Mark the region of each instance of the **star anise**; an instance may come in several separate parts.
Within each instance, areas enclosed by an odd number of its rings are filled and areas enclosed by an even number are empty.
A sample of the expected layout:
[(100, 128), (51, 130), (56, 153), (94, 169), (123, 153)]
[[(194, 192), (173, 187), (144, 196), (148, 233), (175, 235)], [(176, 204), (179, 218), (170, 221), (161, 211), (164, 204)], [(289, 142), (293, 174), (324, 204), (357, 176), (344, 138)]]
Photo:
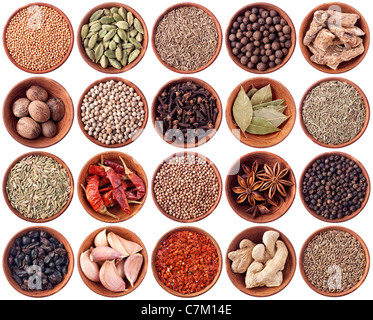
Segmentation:
[(255, 218), (260, 214), (266, 214), (270, 213), (270, 209), (265, 205), (263, 204), (259, 204), (254, 206), (253, 206), (246, 210), (247, 213), (252, 214), (252, 217)]
[(277, 192), (282, 196), (286, 198), (286, 191), (285, 186), (291, 186), (294, 184), (290, 181), (284, 179), (290, 170), (287, 168), (281, 170), (279, 161), (272, 168), (266, 164), (264, 164), (264, 172), (258, 173), (257, 177), (263, 182), (259, 190), (259, 191), (263, 191), (268, 190), (268, 199), (272, 199)]
[(247, 200), (251, 207), (255, 206), (257, 200), (258, 201), (263, 201), (265, 200), (262, 194), (258, 191), (264, 182), (260, 181), (256, 181), (254, 172), (251, 172), (246, 179), (239, 175), (237, 177), (239, 186), (234, 187), (232, 190), (235, 193), (239, 195), (236, 200), (237, 203), (242, 203), (246, 201)]
[(252, 163), (251, 168), (248, 168), (250, 167), (244, 164), (241, 164), (241, 166), (244, 172), (243, 178), (247, 178), (252, 172), (256, 176), (258, 168), (259, 167), (258, 164), (257, 160), (256, 160)]

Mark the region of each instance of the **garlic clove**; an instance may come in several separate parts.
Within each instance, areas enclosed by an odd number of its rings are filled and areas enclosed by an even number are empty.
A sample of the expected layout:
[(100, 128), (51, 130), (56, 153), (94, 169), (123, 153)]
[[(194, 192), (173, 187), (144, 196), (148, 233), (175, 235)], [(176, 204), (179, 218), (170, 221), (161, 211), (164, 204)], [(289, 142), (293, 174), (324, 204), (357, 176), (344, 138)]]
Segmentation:
[(132, 287), (136, 281), (143, 263), (143, 258), (142, 254), (138, 253), (135, 253), (127, 258), (124, 262), (124, 272), (125, 276), (130, 283)]
[(116, 267), (118, 272), (122, 279), (123, 277), (123, 280), (125, 276), (124, 271), (124, 265), (125, 259), (122, 259), (116, 262)]
[(105, 228), (104, 230), (103, 230), (97, 234), (94, 240), (94, 243), (95, 247), (104, 246), (109, 246), (107, 241), (106, 230)]
[(80, 254), (80, 266), (83, 273), (88, 279), (94, 282), (100, 282), (99, 275), (99, 267), (97, 263), (90, 260), (90, 250), (87, 250)]
[(119, 236), (113, 232), (109, 232), (107, 237), (110, 247), (114, 249), (119, 252), (125, 257), (129, 256), (129, 253), (128, 253), (120, 240)]
[(129, 255), (132, 255), (142, 250), (142, 247), (137, 243), (136, 242), (125, 239), (119, 236), (118, 237), (126, 251)]
[(106, 260), (100, 269), (99, 274), (101, 284), (108, 290), (112, 292), (121, 292), (126, 290), (126, 285), (124, 280), (123, 280), (119, 274), (114, 260)]
[(97, 247), (92, 249), (90, 253), (90, 260), (94, 262), (99, 262), (107, 260), (121, 259), (125, 257), (124, 255), (114, 249), (110, 247), (104, 246), (100, 246), (102, 247)]

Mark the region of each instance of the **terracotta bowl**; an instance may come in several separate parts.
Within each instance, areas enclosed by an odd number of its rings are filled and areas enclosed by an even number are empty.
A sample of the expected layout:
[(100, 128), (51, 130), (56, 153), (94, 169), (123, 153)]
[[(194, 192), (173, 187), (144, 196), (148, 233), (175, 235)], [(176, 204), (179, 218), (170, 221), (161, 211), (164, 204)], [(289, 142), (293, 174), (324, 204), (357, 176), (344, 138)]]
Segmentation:
[[(184, 74), (188, 74), (197, 73), (204, 70), (210, 66), (214, 62), (218, 56), (221, 50), (222, 44), (222, 32), (220, 24), (218, 20), (213, 13), (203, 6), (199, 4), (195, 3), (187, 2), (182, 2), (171, 6), (164, 11), (157, 19), (154, 24), (152, 32), (152, 37), (151, 41), (153, 50), (155, 55), (162, 65), (174, 72)], [(171, 11), (182, 7), (194, 7), (204, 11), (206, 13), (212, 18), (216, 26), (218, 33), (218, 40), (217, 49), (215, 53), (209, 62), (205, 65), (197, 69), (193, 70), (181, 70), (177, 68), (170, 66), (162, 60), (156, 49), (155, 42), (155, 34), (159, 24), (162, 21), (163, 17)]]
[[(342, 148), (352, 144), (358, 140), (364, 133), (369, 123), (370, 117), (370, 109), (369, 102), (366, 96), (360, 87), (351, 81), (347, 79), (336, 77), (331, 77), (322, 79), (313, 84), (312, 86), (307, 89), (302, 98), (299, 108), (299, 115), (301, 127), (308, 138), (315, 143), (323, 147), (330, 148)], [(314, 138), (309, 132), (303, 121), (303, 105), (306, 98), (309, 92), (322, 83), (328, 81), (340, 81), (345, 82), (349, 84), (355, 88), (359, 93), (364, 101), (366, 116), (365, 122), (363, 127), (360, 132), (356, 137), (349, 141), (341, 144), (335, 145), (327, 144), (319, 141)]]
[[(222, 106), (221, 101), (217, 92), (209, 84), (202, 80), (197, 78), (191, 77), (183, 77), (176, 79), (172, 80), (163, 85), (158, 91), (153, 100), (151, 108), (151, 117), (153, 125), (156, 131), (161, 138), (168, 143), (173, 146), (181, 148), (191, 148), (198, 147), (210, 141), (219, 129), (222, 121)], [(165, 90), (169, 89), (176, 84), (185, 82), (187, 81), (191, 81), (204, 88), (211, 93), (211, 94), (216, 100), (216, 104), (219, 111), (216, 120), (214, 127), (208, 135), (204, 138), (195, 143), (189, 143), (187, 142), (181, 143), (177, 141), (172, 141), (166, 138), (162, 128), (159, 128), (156, 122), (156, 119), (158, 115), (157, 108), (159, 104), (158, 96)]]
[[(148, 106), (146, 98), (143, 93), (136, 85), (129, 81), (125, 79), (118, 77), (107, 77), (96, 81), (91, 84), (85, 89), (80, 98), (77, 107), (77, 118), (79, 126), (82, 132), (87, 138), (89, 140), (97, 145), (101, 147), (108, 148), (118, 148), (126, 146), (130, 144), (136, 140), (140, 136), (144, 130), (147, 124), (148, 118)], [(137, 133), (133, 137), (122, 143), (111, 144), (109, 145), (101, 142), (88, 134), (84, 127), (81, 115), (81, 108), (85, 96), (90, 90), (90, 89), (99, 84), (105, 82), (109, 81), (113, 80), (117, 82), (121, 81), (127, 85), (133, 88), (136, 92), (141, 98), (141, 100), (144, 104), (144, 120), (142, 124)]]
[[(301, 200), (304, 206), (311, 215), (320, 220), (325, 222), (334, 223), (338, 223), (347, 221), (352, 219), (358, 215), (362, 211), (366, 205), (369, 199), (370, 195), (370, 182), (369, 175), (367, 171), (361, 163), (355, 158), (348, 154), (340, 152), (330, 152), (328, 153), (324, 153), (319, 155), (309, 162), (305, 168), (304, 168), (299, 181), (299, 192)], [(336, 155), (343, 156), (349, 159), (354, 161), (361, 169), (367, 181), (368, 186), (367, 189), (364, 201), (359, 209), (354, 212), (350, 215), (342, 218), (328, 219), (317, 214), (314, 210), (310, 209), (305, 201), (302, 186), (303, 188), (303, 183), (305, 175), (307, 171), (317, 159), (321, 159), (332, 155)]]
[[(42, 2), (33, 2), (35, 3), (30, 3), (18, 9), (10, 16), (5, 25), (3, 33), (3, 43), (6, 54), (11, 62), (18, 68), (23, 71), (34, 74), (44, 74), (53, 71), (57, 69), (64, 64), (70, 55), (72, 51), (74, 44), (74, 33), (71, 22), (65, 14), (61, 10), (54, 6), (50, 4)], [(17, 63), (10, 54), (10, 53), (7, 47), (6, 40), (6, 32), (11, 21), (16, 14), (21, 11), (33, 5), (40, 6), (45, 6), (55, 10), (62, 16), (68, 25), (70, 36), (71, 42), (68, 51), (63, 59), (57, 64), (53, 67), (49, 68), (50, 69), (40, 71), (27, 69)]]
[[(72, 275), (74, 266), (74, 256), (73, 251), (69, 243), (64, 236), (57, 231), (51, 228), (47, 227), (43, 227), (33, 226), (24, 229), (16, 233), (9, 241), (6, 246), (4, 250), (3, 257), (3, 270), (6, 277), (9, 283), (15, 290), (24, 295), (30, 297), (37, 298), (41, 298), (50, 296), (60, 291), (69, 281)], [(43, 231), (47, 232), (50, 236), (54, 237), (60, 241), (64, 246), (67, 252), (67, 256), (69, 260), (68, 270), (64, 277), (63, 281), (58, 284), (53, 288), (48, 290), (36, 291), (25, 291), (21, 289), (21, 288), (13, 278), (12, 276), (12, 272), (8, 264), (8, 258), (10, 255), (10, 251), (16, 239), (28, 233), (30, 231)]]
[[(258, 2), (247, 5), (236, 12), (232, 17), (230, 21), (226, 30), (225, 37), (225, 41), (227, 50), (229, 55), (235, 64), (244, 70), (256, 74), (265, 74), (273, 72), (278, 70), (284, 66), (288, 62), (292, 56), (294, 52), (296, 44), (296, 30), (292, 21), (285, 11), (278, 7), (272, 4), (263, 2)], [(238, 17), (244, 14), (244, 12), (255, 7), (262, 8), (266, 10), (276, 10), (280, 16), (286, 20), (292, 31), (291, 36), (292, 45), (289, 49), (288, 53), (284, 58), (282, 63), (273, 68), (269, 68), (264, 71), (260, 71), (256, 69), (251, 69), (241, 63), (240, 61), (232, 52), (229, 39), (230, 31), (233, 24)]]
[[(98, 154), (87, 161), (82, 168), (78, 178), (77, 186), (78, 185), (77, 191), (80, 202), (84, 209), (94, 218), (100, 221), (107, 223), (117, 223), (125, 221), (135, 216), (139, 212), (146, 200), (148, 188), (146, 173), (139, 163), (133, 158), (127, 154), (119, 152), (105, 152)], [(130, 204), (131, 214), (125, 214), (117, 204), (107, 210), (112, 214), (118, 217), (120, 219), (116, 219), (113, 217), (100, 214), (94, 210), (86, 198), (84, 190), (82, 185), (86, 186), (86, 180), (88, 173), (89, 166), (93, 164), (97, 164), (101, 162), (101, 155), (105, 159), (111, 160), (121, 164), (119, 157), (121, 157), (125, 162), (129, 169), (135, 171), (140, 178), (144, 181), (146, 188), (146, 192), (145, 196), (141, 200), (141, 204)]]
[[(296, 180), (293, 172), (288, 163), (280, 157), (274, 154), (267, 152), (252, 152), (243, 156), (233, 164), (229, 171), (225, 181), (225, 191), (227, 199), (232, 209), (242, 218), (248, 221), (256, 223), (266, 223), (274, 221), (283, 216), (289, 209), (293, 203), (296, 192)], [(252, 215), (247, 213), (246, 211), (250, 206), (236, 203), (237, 195), (232, 190), (232, 188), (238, 185), (237, 179), (237, 175), (243, 175), (244, 173), (242, 168), (242, 164), (248, 164), (250, 169), (252, 164), (256, 159), (259, 165), (266, 163), (271, 167), (273, 167), (277, 161), (281, 164), (281, 169), (286, 168), (290, 168), (289, 173), (284, 177), (293, 183), (293, 186), (287, 187), (287, 197), (279, 202), (278, 206), (271, 206), (269, 214), (261, 214), (254, 218)]]
[[(23, 220), (34, 223), (42, 223), (49, 222), (57, 218), (63, 214), (69, 206), (72, 200), (74, 192), (74, 180), (70, 170), (68, 167), (61, 159), (54, 155), (46, 152), (36, 151), (38, 152), (32, 152), (24, 154), (15, 159), (9, 166), (6, 171), (4, 175), (3, 182), (3, 193), (4, 199), (9, 208), (15, 215)], [(11, 170), (16, 164), (24, 158), (32, 155), (37, 155), (50, 157), (62, 165), (62, 166), (67, 172), (71, 182), (71, 188), (68, 200), (64, 206), (59, 212), (52, 216), (44, 219), (35, 219), (27, 218), (14, 208), (11, 204), (6, 191), (7, 180)]]
[[(267, 297), (276, 294), (284, 289), (289, 284), (293, 277), (296, 269), (296, 254), (292, 244), (288, 238), (282, 233), (274, 228), (261, 226), (256, 226), (244, 230), (237, 235), (231, 242), (229, 245), (225, 259), (226, 270), (229, 278), (236, 288), (248, 295), (258, 297)], [(280, 286), (274, 287), (266, 287), (246, 288), (245, 281), (246, 272), (242, 274), (234, 273), (231, 268), (232, 261), (228, 257), (229, 252), (239, 249), (240, 242), (244, 239), (248, 239), (257, 244), (262, 243), (263, 234), (267, 231), (277, 231), (280, 235), (279, 240), (284, 242), (288, 250), (288, 255), (283, 272), (283, 280)]]
[[(153, 275), (158, 284), (167, 292), (175, 296), (183, 298), (193, 298), (201, 295), (205, 293), (211, 289), (215, 284), (218, 280), (220, 276), (222, 268), (222, 256), (219, 245), (213, 237), (208, 233), (204, 230), (193, 226), (185, 226), (183, 227), (178, 227), (171, 230), (166, 233), (159, 239), (154, 248), (151, 259), (151, 263)], [(157, 273), (155, 266), (155, 262), (158, 249), (162, 243), (164, 241), (171, 235), (176, 232), (184, 230), (189, 230), (187, 231), (197, 232), (203, 235), (209, 239), (213, 244), (217, 250), (219, 258), (219, 264), (217, 273), (215, 277), (211, 283), (203, 289), (199, 291), (193, 293), (187, 294), (183, 294), (169, 288), (161, 281)]]
[[(294, 126), (296, 118), (296, 106), (293, 97), (286, 87), (279, 82), (273, 79), (262, 77), (255, 77), (242, 82), (233, 90), (228, 99), (225, 112), (226, 119), (229, 129), (236, 138), (244, 144), (256, 148), (264, 148), (271, 147), (280, 143), (290, 134)], [(269, 84), (272, 90), (273, 100), (280, 99), (285, 99), (284, 103), (287, 107), (284, 112), (284, 115), (288, 116), (288, 119), (279, 127), (280, 131), (264, 135), (256, 135), (248, 133), (243, 133), (235, 123), (233, 115), (233, 105), (242, 85), (246, 93), (253, 86), (259, 89), (268, 85)]]
[[(217, 207), (221, 199), (222, 193), (222, 183), (221, 176), (217, 167), (213, 164), (211, 160), (207, 158), (200, 154), (192, 152), (180, 152), (172, 155), (167, 158), (159, 164), (154, 173), (152, 179), (152, 197), (155, 204), (159, 211), (168, 218), (174, 221), (184, 223), (191, 223), (199, 221), (205, 218), (211, 214)], [(207, 213), (199, 217), (190, 219), (183, 219), (175, 217), (167, 213), (158, 203), (156, 197), (154, 188), (155, 184), (155, 179), (162, 166), (173, 158), (179, 156), (188, 155), (186, 154), (191, 154), (201, 158), (205, 159), (208, 164), (212, 167), (218, 180), (219, 186), (219, 193), (216, 201)]]
[[(334, 74), (338, 74), (346, 72), (351, 70), (357, 66), (365, 57), (367, 53), (370, 43), (370, 33), (367, 21), (364, 18), (356, 9), (347, 4), (339, 2), (330, 2), (328, 3), (324, 3), (318, 6), (311, 11), (307, 15), (304, 19), (300, 27), (299, 36), (300, 49), (304, 57), (309, 64), (316, 69), (325, 73)], [(312, 55), (307, 46), (303, 45), (303, 40), (308, 30), (313, 19), (314, 12), (320, 10), (328, 10), (332, 6), (336, 6), (340, 7), (342, 12), (347, 13), (354, 13), (359, 15), (360, 18), (355, 25), (362, 29), (366, 33), (363, 37), (363, 41), (365, 48), (365, 52), (361, 55), (349, 61), (340, 64), (337, 70), (334, 70), (326, 66), (320, 65), (313, 62), (309, 59)]]
[[(19, 143), (32, 148), (44, 148), (49, 147), (59, 142), (67, 135), (71, 128), (74, 116), (74, 111), (73, 102), (67, 90), (59, 83), (51, 79), (43, 77), (33, 77), (21, 81), (12, 88), (4, 100), (3, 109), (3, 118), (4, 124), (9, 134)], [(12, 109), (14, 101), (20, 98), (25, 98), (27, 89), (33, 85), (42, 86), (48, 93), (50, 97), (59, 97), (63, 102), (65, 106), (65, 114), (62, 120), (56, 123), (57, 127), (57, 134), (53, 137), (49, 138), (41, 135), (36, 139), (32, 140), (24, 138), (17, 133), (16, 128), (18, 118), (14, 116)]]
[[(138, 236), (130, 230), (120, 227), (110, 226), (106, 226), (98, 229), (94, 231), (85, 238), (80, 247), (78, 252), (77, 259), (77, 265), (79, 273), (82, 279), (86, 286), (94, 292), (100, 295), (111, 298), (116, 297), (124, 296), (134, 291), (141, 284), (144, 279), (147, 272), (148, 266), (148, 254), (144, 244)], [(81, 254), (90, 248), (94, 246), (94, 240), (97, 234), (106, 229), (106, 234), (113, 232), (127, 240), (136, 242), (143, 248), (140, 252), (144, 258), (143, 263), (136, 281), (132, 287), (126, 279), (126, 286), (127, 290), (122, 292), (113, 292), (107, 289), (99, 282), (94, 282), (87, 278), (84, 274), (81, 267), (79, 258)]]
[[(351, 293), (360, 287), (365, 280), (367, 276), (370, 266), (370, 257), (369, 253), (368, 248), (361, 237), (353, 231), (347, 228), (339, 226), (328, 226), (330, 227), (325, 227), (318, 230), (311, 234), (306, 240), (302, 246), (299, 257), (299, 262), (298, 260), (301, 275), (306, 284), (313, 290), (319, 294), (324, 296), (331, 297), (339, 297), (347, 295)], [(308, 245), (313, 238), (323, 232), (329, 231), (332, 230), (338, 230), (346, 232), (350, 234), (359, 241), (364, 251), (366, 259), (366, 267), (364, 273), (362, 277), (354, 286), (347, 290), (342, 292), (326, 292), (314, 286), (308, 278), (305, 272), (303, 264), (305, 253), (306, 248), (307, 249)]]
[[(138, 12), (129, 6), (123, 3), (113, 2), (108, 2), (96, 6), (89, 11), (87, 13), (82, 19), (77, 32), (77, 43), (79, 51), (84, 61), (91, 67), (95, 70), (103, 73), (112, 74), (117, 74), (125, 72), (133, 68), (141, 61), (145, 54), (148, 46), (149, 39), (148, 30), (145, 22)], [(124, 7), (128, 11), (133, 13), (134, 17), (138, 18), (141, 23), (143, 27), (144, 32), (143, 37), (142, 48), (139, 57), (131, 63), (120, 69), (115, 68), (110, 66), (107, 68), (103, 68), (100, 64), (92, 62), (87, 56), (82, 42), (81, 35), (81, 30), (83, 25), (89, 23), (89, 19), (94, 12), (101, 9), (109, 9), (113, 7)]]

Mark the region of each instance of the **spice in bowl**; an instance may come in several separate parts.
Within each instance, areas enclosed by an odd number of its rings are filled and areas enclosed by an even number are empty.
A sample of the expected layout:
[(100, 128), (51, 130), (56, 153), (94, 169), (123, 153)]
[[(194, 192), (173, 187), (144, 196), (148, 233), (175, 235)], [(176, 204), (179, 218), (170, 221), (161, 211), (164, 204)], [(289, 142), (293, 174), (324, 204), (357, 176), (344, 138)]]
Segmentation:
[(219, 48), (219, 28), (210, 14), (201, 8), (192, 5), (190, 6), (181, 6), (172, 9), (162, 16), (156, 26), (154, 33), (154, 49), (164, 64), (176, 70), (183, 72), (193, 72), (205, 67), (211, 63)]
[(154, 268), (159, 279), (166, 287), (179, 294), (184, 295), (193, 295), (209, 287), (217, 277), (219, 273), (220, 260), (218, 250), (212, 241), (205, 235), (197, 231), (191, 230), (177, 230), (166, 237), (155, 250)]
[(359, 164), (345, 155), (333, 154), (324, 156), (318, 158), (310, 164), (304, 175), (302, 183), (302, 190), (304, 202), (309, 209), (317, 215), (327, 220), (342, 219), (346, 219), (353, 214), (361, 210), (364, 202), (368, 193), (368, 180)]
[(317, 141), (325, 145), (336, 146), (348, 143), (354, 140), (363, 130), (367, 117), (367, 113), (364, 99), (355, 86), (347, 82), (339, 80), (328, 80), (320, 83), (308, 92), (302, 104), (302, 119), (304, 126), (310, 135)]
[(99, 9), (92, 14), (86, 24), (83, 25), (80, 31), (81, 40), (87, 57), (93, 62), (100, 65), (104, 69), (111, 67), (119, 70), (134, 62), (140, 55), (143, 48), (144, 28), (139, 19), (135, 17), (134, 12), (129, 11), (123, 7), (114, 7), (110, 8)]
[(18, 11), (11, 19), (5, 31), (5, 42), (6, 48), (14, 62), (20, 67), (32, 72), (46, 72), (54, 69), (62, 62), (69, 53), (73, 40), (73, 36), (69, 26), (69, 22), (59, 11), (48, 5), (31, 5)]
[(363, 246), (353, 234), (342, 229), (327, 229), (320, 232), (312, 237), (305, 247), (301, 263), (303, 272), (306, 278), (314, 288), (324, 293), (343, 294), (354, 288), (363, 278), (365, 274), (368, 262)]
[(291, 38), (292, 32), (292, 28), (284, 18), (275, 10), (268, 10), (258, 7), (253, 7), (248, 9), (240, 15), (237, 16), (230, 27), (228, 39), (231, 52), (238, 60), (241, 65), (251, 70), (255, 70), (262, 72), (272, 69), (282, 64), (293, 44)]
[(171, 157), (162, 164), (155, 175), (153, 183), (153, 194), (155, 200), (162, 212), (174, 219), (185, 221), (204, 218), (208, 213), (210, 213), (220, 198), (220, 179), (211, 164), (204, 158), (198, 155), (192, 154), (180, 154)]
[(197, 146), (202, 143), (215, 132), (218, 125), (219, 108), (217, 103), (220, 103), (210, 91), (192, 80), (181, 81), (161, 91), (156, 98), (155, 123), (155, 127), (164, 140), (172, 144), (193, 147)]
[(27, 219), (39, 220), (53, 217), (65, 207), (69, 200), (72, 186), (72, 182), (68, 172), (58, 161), (48, 156), (42, 155), (30, 155), (23, 158), (11, 168), (6, 180), (6, 194), (10, 204), (20, 214)]
[(101, 144), (105, 146), (127, 144), (131, 139), (133, 140), (141, 133), (141, 129), (145, 125), (146, 119), (145, 102), (137, 89), (130, 85), (118, 80), (110, 80), (100, 82), (89, 89), (83, 98), (80, 109), (80, 113), (83, 129), (88, 135)]
[(244, 134), (248, 133), (256, 135), (265, 135), (280, 131), (280, 127), (289, 117), (284, 114), (284, 112), (287, 107), (284, 103), (284, 99), (273, 100), (271, 85), (269, 84), (259, 89), (258, 89), (253, 86), (246, 92), (242, 86), (234, 102), (232, 110), (234, 120), (236, 124)]

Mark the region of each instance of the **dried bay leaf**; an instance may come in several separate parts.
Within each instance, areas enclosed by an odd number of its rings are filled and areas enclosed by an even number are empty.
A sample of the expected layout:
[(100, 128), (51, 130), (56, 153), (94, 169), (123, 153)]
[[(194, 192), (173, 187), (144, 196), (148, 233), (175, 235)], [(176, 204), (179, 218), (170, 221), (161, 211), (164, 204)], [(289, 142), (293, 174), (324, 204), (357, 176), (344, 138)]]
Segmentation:
[(257, 105), (253, 105), (253, 108), (256, 109), (263, 108), (271, 105), (273, 106), (277, 106), (281, 105), (286, 101), (283, 99), (279, 99), (275, 100), (263, 103)]
[(284, 113), (285, 109), (286, 111), (287, 106), (285, 105), (270, 105), (265, 108), (269, 108), (275, 110), (279, 112)]
[(273, 101), (272, 100), (272, 92), (270, 84), (260, 89), (252, 96), (251, 101), (252, 106), (254, 106), (269, 102)]
[(253, 86), (255, 85), (252, 85), (251, 89), (247, 92), (247, 96), (251, 99), (254, 94), (259, 90)]
[(242, 86), (234, 102), (233, 109), (233, 116), (236, 123), (243, 133), (244, 132), (245, 132), (252, 120), (253, 112), (253, 110), (251, 102)]
[(270, 108), (260, 108), (262, 109), (254, 110), (253, 116), (255, 117), (262, 118), (268, 121), (273, 124), (277, 128), (288, 119), (288, 116), (284, 115), (283, 113), (279, 112), (274, 109)]
[(280, 131), (280, 129), (279, 129), (270, 122), (262, 118), (258, 117), (253, 117), (251, 122), (249, 126), (246, 131), (247, 132), (251, 134), (260, 135), (264, 135)]

